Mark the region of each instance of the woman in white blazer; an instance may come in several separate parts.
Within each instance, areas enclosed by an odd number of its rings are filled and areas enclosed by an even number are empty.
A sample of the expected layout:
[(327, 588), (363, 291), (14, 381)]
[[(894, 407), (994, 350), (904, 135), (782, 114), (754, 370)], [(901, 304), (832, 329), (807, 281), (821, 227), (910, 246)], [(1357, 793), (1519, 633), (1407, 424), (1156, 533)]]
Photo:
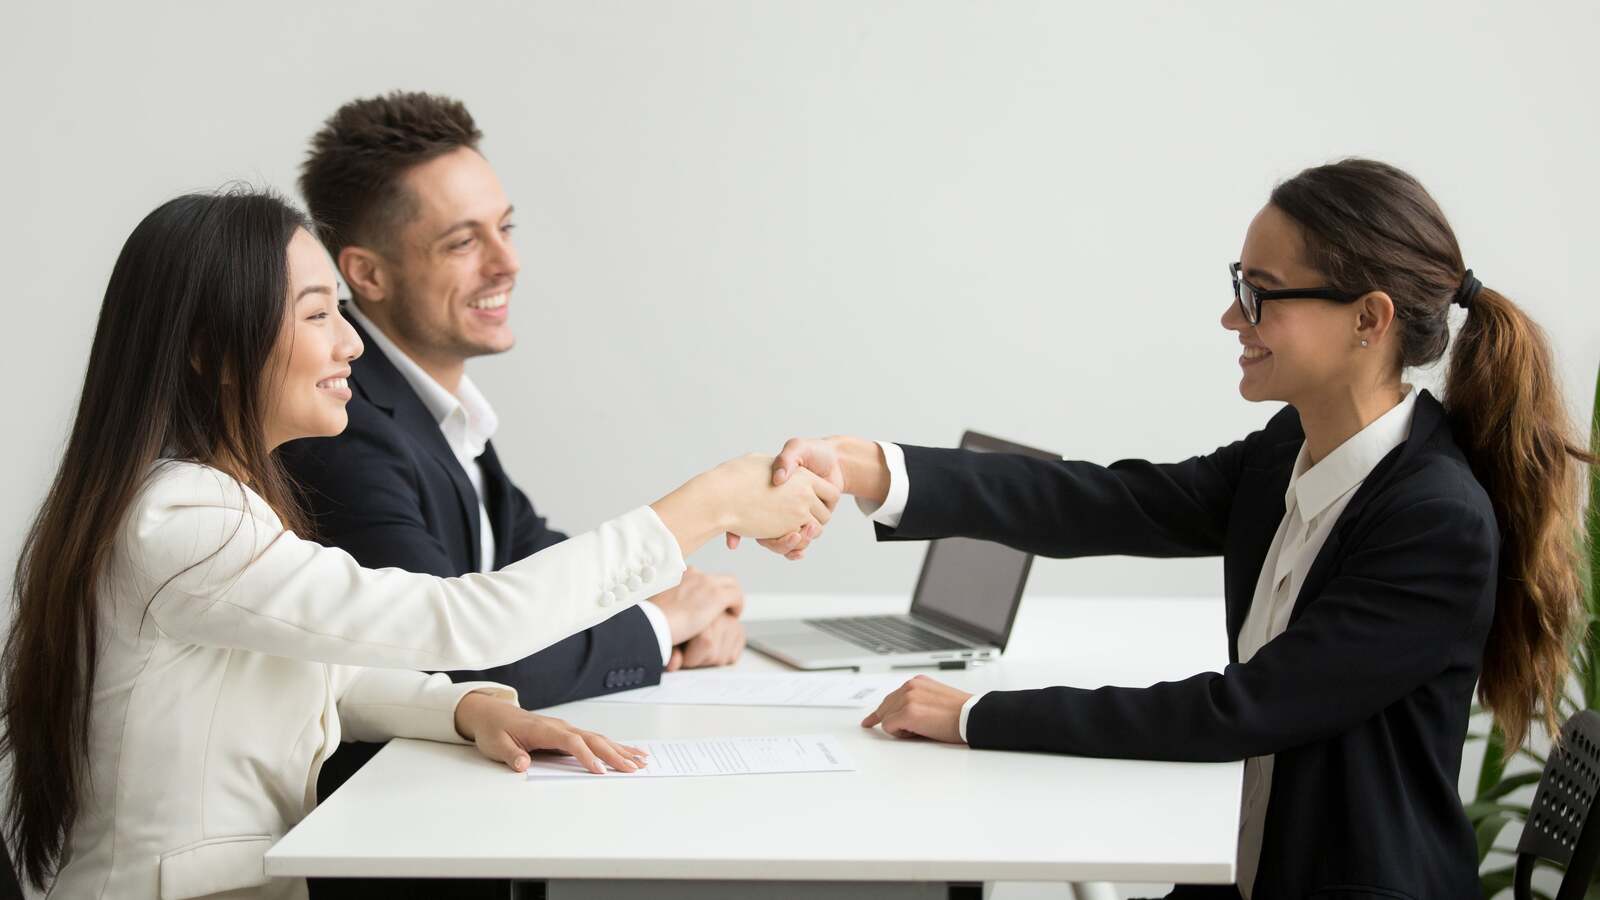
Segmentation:
[(287, 440), (342, 431), (349, 361), (361, 352), (359, 339), (337, 311), (334, 269), (299, 213), (270, 194), (236, 192), (182, 197), (158, 208), (134, 230), (117, 261), (102, 307), (77, 416), (60, 469), (23, 549), (15, 581), (17, 608), (4, 655), (4, 748), (14, 768), (6, 824), (14, 855), (28, 880), (62, 898), (301, 897), (304, 881), (266, 878), (263, 853), (314, 805), (318, 769), (342, 739), (416, 738), (475, 743), (484, 755), (521, 772), (534, 749), (571, 753), (597, 772), (647, 764), (640, 751), (517, 707), (512, 689), (417, 671), (485, 668), (521, 658), (678, 583), (686, 554), (721, 532), (767, 538), (820, 532), (839, 494), (819, 478), (770, 487), (768, 460), (751, 456), (724, 463), (661, 499), (497, 572), (443, 579), (391, 569), (365, 570), (344, 552), (309, 541), (273, 449)]

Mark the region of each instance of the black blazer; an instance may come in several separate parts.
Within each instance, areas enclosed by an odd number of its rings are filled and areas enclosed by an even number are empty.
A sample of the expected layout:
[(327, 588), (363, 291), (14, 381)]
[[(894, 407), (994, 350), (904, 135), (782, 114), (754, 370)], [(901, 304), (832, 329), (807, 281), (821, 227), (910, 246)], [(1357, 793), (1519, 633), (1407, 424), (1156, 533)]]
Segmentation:
[[(292, 441), (279, 451), (312, 517), (317, 541), (344, 549), (367, 568), (395, 567), (449, 578), (480, 570), (481, 548), (476, 491), (427, 408), (396, 367), (358, 325), (366, 352), (352, 363), (352, 399), (347, 405), (349, 424), (340, 436)], [(456, 681), (489, 680), (515, 687), (525, 708), (540, 708), (659, 681), (663, 666), (658, 638), (644, 613), (635, 607), (519, 661), (485, 670), (448, 673)], [(487, 507), (495, 538), (495, 569), (564, 540), (565, 534), (548, 527), (524, 493), (508, 479), (491, 442), (480, 457)], [(376, 750), (370, 747), (363, 750), (342, 749), (324, 768), (324, 796)]]
[(1207, 455), (1166, 466), (1131, 460), (1109, 465), (910, 447), (904, 448), (911, 492), (899, 527), (878, 529), (882, 540), (961, 536), (991, 540), (1052, 558), (1120, 554), (1151, 557), (1223, 555), (1230, 664), (1224, 670), (1142, 688), (1051, 688), (990, 693), (972, 709), (967, 726), (971, 747), (1155, 760), (1228, 761), (1276, 753), (1260, 863), (1252, 895), (1257, 898), (1461, 898), (1478, 896), (1476, 839), (1459, 801), (1457, 780), (1473, 695), (1493, 614), (1500, 539), (1491, 503), (1455, 442), (1441, 404), (1423, 391), (1407, 439), (1372, 470), (1335, 524), (1303, 584), (1286, 631), (1240, 665), (1236, 645), (1267, 551), (1285, 511), (1285, 490), (1304, 435), (1296, 411), (1286, 407), (1263, 430)]

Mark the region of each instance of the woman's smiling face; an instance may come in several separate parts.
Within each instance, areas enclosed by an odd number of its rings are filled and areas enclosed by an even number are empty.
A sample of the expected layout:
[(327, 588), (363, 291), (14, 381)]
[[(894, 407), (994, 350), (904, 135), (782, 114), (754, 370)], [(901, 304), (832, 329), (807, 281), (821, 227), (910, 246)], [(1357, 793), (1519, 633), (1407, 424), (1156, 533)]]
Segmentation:
[(336, 272), (323, 247), (312, 235), (301, 228), (291, 239), (288, 250), (289, 291), (284, 324), (268, 362), (265, 384), (268, 393), (264, 429), (269, 449), (296, 438), (338, 435), (347, 425), (346, 403), (352, 396), (348, 383), (350, 364), (363, 350), (359, 336), (341, 314), (336, 297)]
[[(1236, 333), (1242, 346), (1240, 394), (1249, 401), (1284, 401), (1299, 406), (1304, 401), (1350, 379), (1361, 305), (1321, 300), (1266, 300), (1261, 306), (1258, 325), (1251, 325), (1235, 299), (1221, 318), (1223, 327)], [(1252, 219), (1240, 254), (1241, 274), (1250, 284), (1264, 291), (1327, 287), (1327, 279), (1308, 264), (1300, 228), (1287, 214), (1269, 204)]]

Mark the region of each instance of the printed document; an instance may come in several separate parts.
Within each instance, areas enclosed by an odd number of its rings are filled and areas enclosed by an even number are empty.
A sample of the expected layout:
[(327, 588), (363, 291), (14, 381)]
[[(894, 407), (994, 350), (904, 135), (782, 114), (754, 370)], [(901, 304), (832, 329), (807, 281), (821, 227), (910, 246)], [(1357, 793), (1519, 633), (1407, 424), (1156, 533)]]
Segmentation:
[(804, 735), (771, 737), (736, 737), (646, 740), (623, 740), (619, 742), (648, 752), (648, 765), (635, 772), (608, 771), (602, 775), (591, 773), (572, 757), (535, 755), (525, 777), (529, 780), (576, 778), (643, 778), (853, 771), (853, 767), (843, 752), (837, 737), (828, 735)]

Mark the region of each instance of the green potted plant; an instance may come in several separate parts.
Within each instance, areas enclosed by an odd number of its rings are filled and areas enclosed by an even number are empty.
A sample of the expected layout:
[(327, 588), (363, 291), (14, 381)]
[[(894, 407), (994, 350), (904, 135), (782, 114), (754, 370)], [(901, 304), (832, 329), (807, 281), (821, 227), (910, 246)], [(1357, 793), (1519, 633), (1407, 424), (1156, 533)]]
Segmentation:
[[(1474, 799), (1465, 808), (1477, 834), (1483, 898), (1493, 898), (1511, 889), (1515, 864), (1483, 866), (1501, 833), (1512, 823), (1523, 823), (1528, 815), (1528, 803), (1513, 800), (1514, 793), (1538, 782), (1546, 761), (1543, 751), (1525, 746), (1515, 754), (1534, 766), (1531, 770), (1521, 766), (1510, 775), (1503, 739), (1498, 729), (1491, 727), (1487, 733), (1469, 733), (1469, 742), (1480, 740), (1486, 744)], [(1600, 466), (1590, 470), (1588, 507), (1585, 518), (1587, 537), (1583, 590), (1588, 622), (1574, 648), (1572, 659), (1574, 689), (1563, 696), (1559, 718), (1563, 721), (1581, 709), (1600, 709), (1600, 498)], [(1600, 378), (1597, 381), (1591, 450), (1600, 455)], [(1600, 900), (1600, 885), (1591, 886), (1585, 897)]]

